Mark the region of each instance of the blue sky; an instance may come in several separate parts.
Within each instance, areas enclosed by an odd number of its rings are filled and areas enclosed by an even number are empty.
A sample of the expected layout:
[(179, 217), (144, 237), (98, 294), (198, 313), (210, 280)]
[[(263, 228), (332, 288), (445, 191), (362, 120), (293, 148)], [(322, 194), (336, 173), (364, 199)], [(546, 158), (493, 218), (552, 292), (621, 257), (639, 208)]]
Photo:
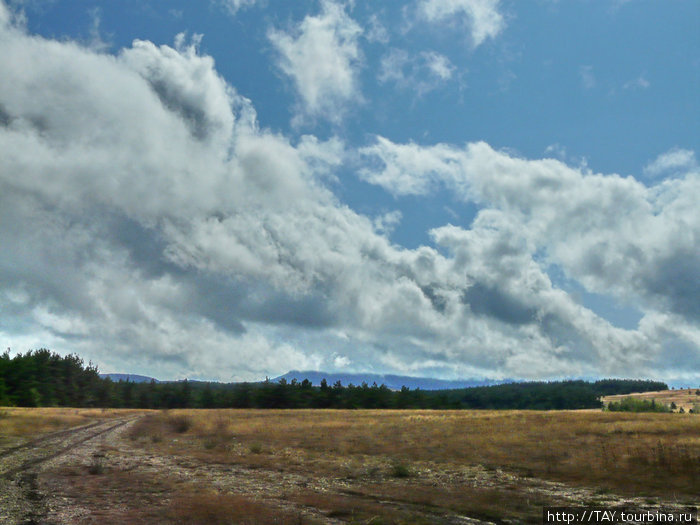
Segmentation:
[(640, 376), (697, 383), (700, 378), (700, 186), (697, 156), (699, 137), (700, 5), (695, 1), (417, 0), (404, 2), (232, 0), (88, 2), (35, 0), (0, 3), (0, 244), (0, 339), (16, 352), (42, 346), (86, 356), (106, 371), (225, 380), (257, 379), (295, 369), (384, 372), (452, 378), (477, 376), (530, 378)]

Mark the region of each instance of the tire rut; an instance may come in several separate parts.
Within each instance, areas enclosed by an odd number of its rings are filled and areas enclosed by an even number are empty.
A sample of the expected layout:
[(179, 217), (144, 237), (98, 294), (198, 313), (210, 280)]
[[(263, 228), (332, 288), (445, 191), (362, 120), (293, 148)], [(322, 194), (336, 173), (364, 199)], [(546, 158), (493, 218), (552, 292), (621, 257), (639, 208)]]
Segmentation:
[(89, 424), (47, 434), (36, 439), (14, 446), (5, 449), (0, 452), (0, 458), (8, 456), (27, 448), (35, 447), (40, 444), (58, 438), (75, 433), (76, 432), (89, 429), (99, 425), (104, 424), (104, 420)]
[[(12, 454), (17, 454), (26, 449), (32, 449), (40, 452), (48, 447), (36, 448), (40, 445), (48, 444), (57, 439), (76, 438), (67, 445), (55, 450), (48, 454), (43, 454), (23, 460), (20, 464), (11, 467), (0, 473), (0, 477), (11, 480), (17, 475), (29, 469), (63, 454), (85, 442), (124, 425), (136, 418), (120, 419), (115, 425), (113, 420), (106, 422), (100, 422), (93, 424), (52, 434), (12, 448), (5, 451), (0, 457), (3, 457), (12, 459)], [(106, 427), (107, 428), (100, 428), (96, 431), (91, 431), (96, 427)], [(7, 458), (2, 463), (8, 463)]]
[(38, 489), (38, 477), (42, 464), (67, 453), (87, 442), (127, 424), (137, 418), (132, 417), (100, 421), (79, 427), (52, 433), (2, 451), (0, 455), (0, 523), (28, 525), (44, 523), (45, 507), (42, 494)]

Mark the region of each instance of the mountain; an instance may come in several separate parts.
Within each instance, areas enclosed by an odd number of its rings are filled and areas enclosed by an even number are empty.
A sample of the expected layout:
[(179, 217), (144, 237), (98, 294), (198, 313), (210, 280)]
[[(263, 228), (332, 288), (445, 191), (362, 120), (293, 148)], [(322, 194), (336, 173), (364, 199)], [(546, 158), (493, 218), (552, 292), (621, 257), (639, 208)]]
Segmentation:
[(107, 374), (99, 374), (101, 378), (108, 378), (115, 382), (122, 381), (129, 381), (135, 383), (142, 383), (154, 381), (157, 383), (160, 383), (160, 381), (151, 377), (133, 374), (109, 373)]
[(325, 378), (328, 384), (333, 385), (336, 381), (340, 381), (344, 387), (350, 384), (360, 385), (364, 382), (371, 386), (374, 382), (378, 385), (385, 384), (389, 389), (398, 390), (404, 385), (410, 389), (433, 390), (439, 390), (465, 388), (479, 386), (486, 386), (514, 382), (510, 379), (502, 380), (480, 379), (446, 380), (431, 378), (394, 375), (389, 374), (349, 373), (328, 373), (320, 371), (298, 371), (294, 370), (271, 380), (275, 383), (284, 378), (288, 383), (295, 379), (300, 382), (307, 378), (314, 386), (320, 385), (321, 380)]

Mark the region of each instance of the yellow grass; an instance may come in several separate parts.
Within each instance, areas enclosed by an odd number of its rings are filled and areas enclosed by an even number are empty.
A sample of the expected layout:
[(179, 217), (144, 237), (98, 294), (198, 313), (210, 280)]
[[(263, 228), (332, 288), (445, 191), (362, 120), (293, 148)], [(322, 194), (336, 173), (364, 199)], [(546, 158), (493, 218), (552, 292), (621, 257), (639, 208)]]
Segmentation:
[(77, 426), (85, 425), (98, 420), (126, 415), (135, 412), (129, 410), (107, 409), (44, 408), (28, 408), (6, 407), (0, 409), (0, 447), (7, 438), (28, 438), (37, 437), (48, 432), (58, 431)]
[[(317, 410), (177, 410), (152, 416), (139, 423), (133, 430), (134, 438), (158, 436), (157, 446), (168, 447), (172, 453), (188, 454), (218, 462), (228, 462), (355, 477), (378, 471), (390, 477), (392, 465), (400, 461), (420, 475), (421, 470), (437, 464), (446, 469), (480, 464), (489, 469), (503, 469), (525, 476), (557, 480), (635, 495), (695, 495), (700, 481), (700, 416), (684, 414), (635, 414), (592, 411), (411, 411), (369, 410), (347, 411)], [(173, 418), (186, 418), (189, 422), (186, 430), (173, 424)]]

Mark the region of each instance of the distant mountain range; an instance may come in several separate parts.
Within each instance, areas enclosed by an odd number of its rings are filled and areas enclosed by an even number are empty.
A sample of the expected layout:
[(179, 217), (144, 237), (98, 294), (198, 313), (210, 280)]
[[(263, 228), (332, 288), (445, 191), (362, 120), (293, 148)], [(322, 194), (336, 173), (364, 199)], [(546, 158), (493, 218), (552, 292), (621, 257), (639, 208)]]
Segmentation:
[(102, 378), (108, 378), (115, 382), (122, 381), (129, 381), (135, 383), (141, 383), (154, 381), (159, 384), (162, 381), (146, 376), (132, 374), (110, 373), (105, 374), (98, 374)]
[(298, 371), (294, 370), (271, 380), (276, 382), (283, 378), (290, 383), (294, 379), (300, 382), (307, 378), (314, 386), (319, 386), (324, 377), (329, 385), (333, 385), (336, 381), (340, 381), (343, 386), (354, 385), (360, 385), (364, 382), (371, 386), (374, 382), (378, 385), (385, 384), (389, 389), (398, 390), (404, 385), (410, 389), (433, 390), (455, 389), (479, 386), (486, 386), (513, 382), (516, 380), (508, 379), (502, 380), (480, 379), (444, 380), (432, 378), (405, 376), (386, 374), (377, 374), (359, 373), (355, 374), (345, 373), (328, 373), (320, 371)]
[[(405, 386), (412, 390), (418, 388), (422, 390), (441, 390), (493, 385), (516, 382), (511, 379), (500, 380), (482, 379), (446, 380), (432, 378), (405, 376), (386, 374), (356, 373), (331, 373), (320, 371), (303, 371), (293, 370), (270, 380), (276, 382), (283, 378), (290, 383), (294, 378), (300, 383), (306, 378), (315, 386), (319, 386), (324, 377), (328, 384), (332, 385), (339, 380), (343, 386), (354, 385), (360, 385), (364, 382), (371, 386), (374, 382), (378, 385), (386, 385), (389, 389), (398, 390)], [(135, 383), (147, 383), (153, 380), (157, 383), (167, 383), (175, 381), (161, 381), (151, 377), (135, 374), (107, 373), (99, 376), (103, 378), (108, 378), (115, 382), (122, 381), (129, 381)], [(200, 382), (191, 380), (189, 382)]]

